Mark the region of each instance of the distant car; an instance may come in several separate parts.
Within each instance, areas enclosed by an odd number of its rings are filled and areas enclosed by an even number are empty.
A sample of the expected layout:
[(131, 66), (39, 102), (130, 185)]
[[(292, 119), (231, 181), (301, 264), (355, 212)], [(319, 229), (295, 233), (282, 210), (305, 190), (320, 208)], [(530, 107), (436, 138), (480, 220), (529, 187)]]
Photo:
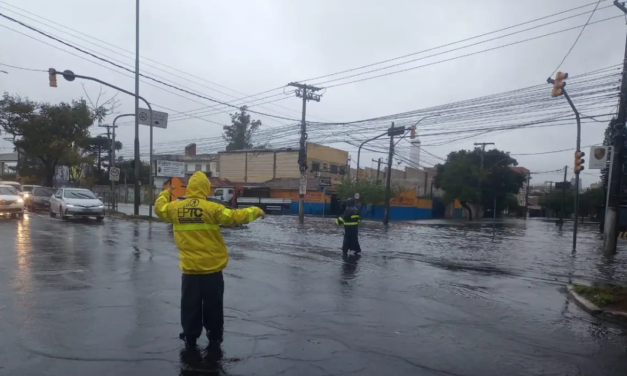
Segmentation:
[(34, 186), (33, 190), (29, 194), (29, 196), (24, 198), (25, 206), (29, 211), (44, 210), (49, 210), (51, 196), (55, 195), (55, 189), (47, 187)]
[(71, 188), (61, 188), (54, 193), (50, 200), (50, 207), (49, 212), (51, 217), (61, 216), (64, 220), (71, 216), (74, 217), (94, 217), (99, 221), (103, 221), (105, 214), (105, 208), (103, 202), (95, 196), (93, 192), (87, 189)]
[(32, 196), (32, 191), (37, 187), (41, 187), (38, 185), (22, 185), (22, 189), (21, 194), (22, 197), (25, 201), (26, 206), (28, 206), (28, 198)]
[(22, 218), (24, 211), (24, 201), (19, 195), (18, 191), (13, 187), (9, 185), (0, 185), (0, 215), (9, 215), (13, 218)]

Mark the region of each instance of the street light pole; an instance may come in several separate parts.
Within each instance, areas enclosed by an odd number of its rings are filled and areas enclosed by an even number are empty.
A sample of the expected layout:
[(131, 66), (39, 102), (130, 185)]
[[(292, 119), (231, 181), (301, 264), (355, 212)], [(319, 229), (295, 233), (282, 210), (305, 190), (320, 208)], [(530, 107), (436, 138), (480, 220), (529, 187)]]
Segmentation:
[[(139, 206), (141, 197), (140, 194), (140, 188), (139, 184), (140, 180), (140, 168), (141, 164), (140, 162), (139, 129), (139, 121), (138, 116), (135, 116), (135, 128), (134, 151), (134, 165), (135, 163), (134, 172), (135, 177), (134, 192), (134, 215), (139, 215)], [(135, 114), (139, 114), (139, 61), (140, 57), (139, 52), (139, 25), (140, 17), (139, 13), (140, 9), (140, 0), (136, 0), (136, 50), (135, 73), (135, 111), (134, 109)], [(152, 118), (151, 120), (150, 136), (152, 140)], [(150, 166), (150, 175), (152, 172), (152, 166)]]

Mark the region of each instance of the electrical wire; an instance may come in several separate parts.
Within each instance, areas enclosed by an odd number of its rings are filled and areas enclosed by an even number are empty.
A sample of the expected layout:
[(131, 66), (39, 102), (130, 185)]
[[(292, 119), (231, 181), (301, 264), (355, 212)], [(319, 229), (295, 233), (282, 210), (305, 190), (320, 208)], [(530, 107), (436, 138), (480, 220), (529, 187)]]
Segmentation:
[(581, 29), (580, 32), (572, 45), (564, 57), (549, 77), (551, 77), (558, 71), (572, 51), (578, 42), (584, 31), (590, 22), (591, 20), (602, 0), (599, 0), (595, 6), (588, 19)]

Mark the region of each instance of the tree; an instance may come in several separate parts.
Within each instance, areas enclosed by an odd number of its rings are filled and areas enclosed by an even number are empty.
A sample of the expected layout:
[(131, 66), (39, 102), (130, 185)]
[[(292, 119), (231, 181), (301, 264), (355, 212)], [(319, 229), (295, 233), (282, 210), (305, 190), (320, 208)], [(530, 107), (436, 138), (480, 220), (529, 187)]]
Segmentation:
[[(342, 202), (346, 202), (347, 199), (354, 198), (356, 193), (359, 193), (360, 197), (358, 203), (365, 207), (372, 205), (380, 205), (384, 203), (385, 197), (385, 185), (378, 181), (372, 177), (366, 177), (362, 178), (357, 182), (356, 177), (345, 177), (339, 185), (337, 185), (338, 195)], [(391, 184), (391, 197), (398, 195), (402, 189), (400, 185), (396, 184)]]
[[(112, 141), (110, 138), (103, 136), (99, 136), (86, 139), (82, 146), (85, 153), (92, 157), (92, 167), (94, 162), (95, 162), (97, 180), (100, 185), (106, 183), (106, 179), (104, 178), (102, 173), (103, 167), (109, 168), (110, 156), (113, 148)], [(115, 150), (118, 151), (122, 149), (122, 143), (115, 141)]]
[(41, 167), (45, 185), (52, 186), (57, 166), (59, 162), (75, 145), (79, 144), (89, 136), (89, 127), (93, 124), (95, 116), (89, 108), (84, 100), (75, 101), (53, 105), (46, 103), (38, 103), (23, 99), (18, 96), (11, 96), (5, 93), (0, 103), (0, 126), (2, 130), (15, 138), (14, 144), (26, 158), (36, 159)]
[[(224, 130), (223, 137), (227, 144), (226, 151), (249, 149), (253, 148), (252, 138), (254, 133), (255, 133), (263, 123), (259, 120), (251, 121), (251, 117), (247, 112), (247, 106), (242, 106), (239, 112), (230, 115), (232, 123), (231, 125), (225, 125), (223, 128)], [(265, 148), (263, 145), (257, 148)]]
[[(443, 198), (444, 202), (448, 203), (458, 199), (463, 207), (469, 211), (469, 219), (472, 220), (473, 214), (469, 204), (479, 204), (485, 207), (493, 208), (495, 198), (497, 202), (497, 211), (506, 207), (507, 195), (518, 193), (525, 180), (525, 176), (509, 168), (517, 165), (517, 161), (504, 152), (494, 148), (484, 153), (481, 149), (477, 148), (471, 151), (467, 150), (454, 151), (448, 155), (445, 163), (437, 165), (437, 172), (434, 182), (434, 186), (445, 191)], [(481, 167), (482, 155), (483, 153), (483, 168)]]
[(579, 207), (579, 211), (580, 217), (590, 217), (594, 216), (598, 214), (600, 209), (605, 203), (605, 196), (602, 188), (596, 188), (592, 189), (588, 189), (580, 195)]

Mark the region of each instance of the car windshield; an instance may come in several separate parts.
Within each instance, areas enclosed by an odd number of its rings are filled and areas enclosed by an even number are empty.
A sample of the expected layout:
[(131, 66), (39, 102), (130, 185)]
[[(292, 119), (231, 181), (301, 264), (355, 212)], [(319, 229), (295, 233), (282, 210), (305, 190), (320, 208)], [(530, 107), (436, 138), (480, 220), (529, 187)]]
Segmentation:
[(9, 187), (0, 187), (0, 195), (17, 195), (17, 191), (13, 188)]
[(86, 190), (65, 190), (64, 193), (64, 198), (81, 199), (96, 199), (95, 195), (90, 191)]
[(29, 192), (33, 191), (35, 187), (31, 186), (23, 186), (23, 191), (25, 192)]
[(35, 196), (48, 197), (52, 196), (54, 194), (54, 190), (50, 188), (36, 188), (32, 191)]

